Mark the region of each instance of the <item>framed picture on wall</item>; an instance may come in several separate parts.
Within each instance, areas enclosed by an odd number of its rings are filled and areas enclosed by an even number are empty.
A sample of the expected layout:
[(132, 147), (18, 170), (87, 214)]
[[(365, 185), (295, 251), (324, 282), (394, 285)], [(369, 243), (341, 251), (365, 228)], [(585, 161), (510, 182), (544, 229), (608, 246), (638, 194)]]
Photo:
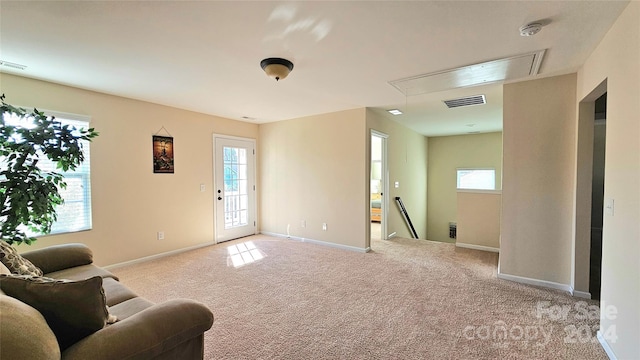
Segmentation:
[(174, 173), (174, 154), (173, 137), (167, 136), (163, 136), (153, 135), (153, 173)]

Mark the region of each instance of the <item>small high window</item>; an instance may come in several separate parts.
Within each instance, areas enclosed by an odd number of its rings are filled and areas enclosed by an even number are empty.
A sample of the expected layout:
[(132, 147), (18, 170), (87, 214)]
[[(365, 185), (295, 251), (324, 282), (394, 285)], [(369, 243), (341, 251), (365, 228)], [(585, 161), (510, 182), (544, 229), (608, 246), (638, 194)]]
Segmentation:
[(457, 170), (457, 189), (487, 190), (495, 190), (496, 186), (495, 175), (495, 169), (482, 169), (462, 168)]

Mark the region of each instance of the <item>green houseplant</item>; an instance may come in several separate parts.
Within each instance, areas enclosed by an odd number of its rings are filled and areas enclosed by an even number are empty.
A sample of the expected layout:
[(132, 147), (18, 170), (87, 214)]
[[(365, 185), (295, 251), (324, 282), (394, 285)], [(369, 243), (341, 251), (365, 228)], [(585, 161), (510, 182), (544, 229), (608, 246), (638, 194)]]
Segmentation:
[[(62, 171), (75, 170), (84, 160), (81, 141), (85, 140), (90, 141), (99, 134), (93, 128), (79, 129), (72, 126), (63, 125), (52, 116), (48, 116), (36, 109), (29, 111), (6, 103), (4, 93), (1, 98), (0, 149), (0, 238), (11, 244), (32, 243), (36, 239), (27, 235), (25, 229), (44, 234), (50, 233), (52, 224), (57, 220), (56, 207), (64, 202), (59, 192), (59, 188), (66, 188), (64, 176), (56, 171), (48, 172), (43, 171), (37, 167), (39, 159), (46, 157), (57, 164), (57, 169)], [(5, 123), (5, 116), (13, 116), (30, 119), (32, 125), (28, 127), (12, 126)]]

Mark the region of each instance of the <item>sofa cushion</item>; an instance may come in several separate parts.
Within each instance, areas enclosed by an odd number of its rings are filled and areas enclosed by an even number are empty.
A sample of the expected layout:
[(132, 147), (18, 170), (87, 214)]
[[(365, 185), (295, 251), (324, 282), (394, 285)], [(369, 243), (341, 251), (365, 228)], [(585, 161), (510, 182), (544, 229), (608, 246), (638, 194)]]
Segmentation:
[(137, 297), (138, 295), (133, 292), (125, 286), (115, 280), (111, 278), (103, 278), (103, 288), (105, 293), (107, 305), (110, 307), (130, 299)]
[(11, 272), (1, 261), (0, 264), (0, 274), (4, 274), (8, 275), (12, 273)]
[(13, 246), (3, 240), (0, 240), (0, 261), (14, 274), (38, 276), (42, 276), (43, 274), (42, 270), (35, 266), (28, 260), (22, 257)]
[(110, 307), (110, 312), (116, 316), (121, 321), (144, 310), (153, 306), (154, 304), (147, 300), (141, 297), (136, 297)]
[(61, 350), (65, 349), (79, 340), (106, 326), (109, 317), (104, 292), (102, 286), (102, 277), (96, 276), (85, 280), (77, 281), (57, 280), (48, 278), (13, 275), (0, 275), (0, 286), (5, 293), (29, 305), (39, 311), (44, 317), (58, 340)]

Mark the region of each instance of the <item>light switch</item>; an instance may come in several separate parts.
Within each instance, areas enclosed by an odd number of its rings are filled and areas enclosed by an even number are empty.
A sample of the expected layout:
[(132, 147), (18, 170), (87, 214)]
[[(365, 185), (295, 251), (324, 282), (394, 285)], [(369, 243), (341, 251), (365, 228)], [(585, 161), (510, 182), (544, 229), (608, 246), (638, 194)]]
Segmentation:
[(399, 188), (399, 183), (397, 180), (394, 185), (395, 188)]
[(200, 184), (200, 190), (201, 192), (205, 192), (205, 184)]
[(614, 216), (614, 199), (610, 198), (611, 199), (606, 199), (605, 204), (605, 214), (607, 215)]

